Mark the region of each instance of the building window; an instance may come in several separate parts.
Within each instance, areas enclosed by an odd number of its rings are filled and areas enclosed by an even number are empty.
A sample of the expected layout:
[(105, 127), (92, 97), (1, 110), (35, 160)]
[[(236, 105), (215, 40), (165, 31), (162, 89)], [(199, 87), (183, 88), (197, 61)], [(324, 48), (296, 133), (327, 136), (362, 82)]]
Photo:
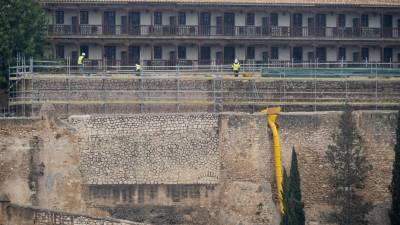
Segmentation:
[(90, 23), (89, 22), (88, 11), (80, 11), (80, 24), (86, 25)]
[(56, 58), (59, 59), (63, 59), (65, 58), (64, 51), (64, 45), (57, 45), (56, 48)]
[(369, 60), (369, 48), (362, 48), (361, 51), (361, 58), (363, 61), (368, 60)]
[(85, 58), (89, 58), (89, 47), (87, 45), (84, 45), (80, 46), (80, 54), (85, 53)]
[(154, 46), (154, 59), (162, 59), (162, 47), (160, 46)]
[(327, 51), (326, 47), (317, 47), (316, 50), (316, 59), (320, 62), (326, 62), (327, 56)]
[(247, 13), (246, 16), (246, 26), (254, 26), (255, 24), (255, 14), (253, 13)]
[(269, 53), (265, 51), (266, 52), (262, 52), (262, 58), (264, 63), (270, 62), (269, 61)]
[(56, 24), (64, 24), (64, 11), (56, 11), (55, 14), (56, 20)]
[(337, 59), (340, 60), (346, 60), (346, 48), (344, 47), (339, 47), (338, 51), (338, 55)]
[(346, 27), (346, 19), (345, 14), (339, 14), (338, 17), (338, 27)]
[(278, 14), (276, 13), (272, 13), (271, 16), (271, 26), (278, 26)]
[(255, 47), (247, 47), (246, 55), (246, 59), (249, 59), (254, 60), (255, 58)]
[(162, 13), (160, 12), (154, 12), (154, 25), (162, 25)]
[(308, 51), (307, 56), (308, 61), (312, 62), (315, 61), (315, 53), (313, 52), (309, 52)]
[(354, 52), (353, 55), (353, 62), (359, 62), (360, 60), (360, 53), (358, 52)]
[(293, 47), (292, 50), (292, 58), (294, 61), (295, 62), (302, 62), (303, 60), (303, 48), (301, 47)]
[(184, 46), (178, 46), (178, 59), (186, 59), (186, 47)]
[(178, 21), (179, 25), (186, 25), (186, 16), (185, 12), (179, 12), (178, 15)]
[(271, 59), (276, 60), (280, 59), (279, 58), (279, 48), (277, 47), (271, 47)]
[(368, 15), (364, 14), (362, 15), (361, 16), (361, 26), (364, 27), (368, 27), (369, 26), (369, 22)]

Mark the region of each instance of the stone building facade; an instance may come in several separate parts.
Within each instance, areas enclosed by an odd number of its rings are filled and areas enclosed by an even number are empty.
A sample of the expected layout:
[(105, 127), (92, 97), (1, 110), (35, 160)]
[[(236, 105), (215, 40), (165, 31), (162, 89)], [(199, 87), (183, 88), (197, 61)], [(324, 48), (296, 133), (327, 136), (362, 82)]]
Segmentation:
[(103, 64), (114, 66), (131, 66), (139, 62), (147, 66), (231, 64), (235, 58), (245, 63), (312, 62), (335, 62), (339, 61), (352, 62), (398, 62), (400, 58), (400, 13), (400, 2), (391, 0), (340, 0), (336, 1), (316, 0), (243, 1), (229, 0), (204, 0), (200, 1), (178, 0), (157, 1), (149, 0), (136, 1), (130, 0), (107, 0), (103, 1), (81, 0), (41, 0), (48, 16), (48, 39), (51, 44), (50, 54), (57, 59), (72, 58), (74, 63), (80, 51), (86, 53), (88, 65), (97, 66)]

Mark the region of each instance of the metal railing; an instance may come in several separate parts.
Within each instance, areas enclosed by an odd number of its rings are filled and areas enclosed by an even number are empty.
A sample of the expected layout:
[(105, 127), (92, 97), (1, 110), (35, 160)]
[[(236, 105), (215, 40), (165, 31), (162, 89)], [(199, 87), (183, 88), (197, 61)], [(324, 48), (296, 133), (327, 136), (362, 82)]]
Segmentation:
[[(38, 61), (31, 59), (27, 62), (22, 63), (16, 66), (9, 67), (9, 78), (12, 79), (28, 74), (46, 74), (55, 75), (59, 74), (66, 75), (101, 75), (124, 74), (131, 74), (144, 76), (163, 75), (198, 75), (196, 74), (210, 75), (214, 74), (223, 75), (232, 74), (232, 64), (225, 64), (221, 61), (213, 60), (177, 60), (173, 61), (167, 60), (142, 60), (140, 63), (142, 67), (140, 72), (135, 70), (135, 63), (131, 62), (125, 62), (121, 60), (109, 60), (105, 59), (99, 60), (85, 60), (83, 66), (77, 65), (76, 62), (69, 59), (58, 61)], [(391, 62), (387, 63), (366, 61), (362, 62), (356, 62), (336, 61), (332, 62), (308, 61), (297, 62), (294, 60), (289, 61), (281, 60), (273, 60), (265, 62), (253, 60), (240, 60), (241, 65), (240, 70), (243, 73), (250, 72), (259, 75), (266, 69), (275, 68), (286, 68), (290, 69), (303, 68), (316, 68), (337, 69), (331, 72), (336, 72), (341, 74), (346, 72), (345, 70), (350, 68), (357, 69), (365, 69), (357, 74), (360, 76), (371, 74), (376, 68), (394, 69), (392, 71), (398, 71), (400, 64), (399, 62)], [(398, 72), (392, 74), (396, 77)]]
[[(177, 107), (176, 112), (183, 106), (192, 106), (200, 111), (202, 106), (209, 110), (214, 105), (214, 111), (223, 111), (223, 106), (233, 111), (238, 110), (242, 107), (246, 110), (251, 109), (255, 111), (257, 107), (264, 107), (269, 105), (294, 106), (314, 106), (314, 110), (320, 106), (337, 106), (346, 103), (370, 107), (397, 107), (399, 103), (400, 93), (388, 88), (380, 88), (388, 83), (381, 84), (381, 80), (394, 76), (400, 77), (400, 63), (388, 63), (368, 62), (355, 64), (346, 62), (307, 62), (297, 63), (284, 61), (262, 64), (242, 64), (241, 69), (242, 73), (251, 73), (252, 77), (239, 78), (247, 81), (236, 84), (229, 81), (222, 85), (222, 79), (234, 80), (233, 78), (220, 75), (233, 75), (231, 65), (209, 65), (143, 66), (141, 73), (135, 73), (133, 67), (116, 66), (96, 68), (88, 67), (81, 71), (79, 67), (72, 65), (70, 60), (62, 61), (36, 61), (31, 59), (27, 62), (23, 59), (18, 61), (18, 65), (10, 68), (9, 110), (3, 112), (1, 116), (27, 116), (35, 114), (33, 106), (38, 106), (46, 102), (64, 105), (76, 105), (89, 104), (103, 106), (104, 113), (111, 112), (114, 104), (123, 104), (140, 105), (140, 112), (145, 111), (141, 108), (145, 105), (168, 105), (172, 107)], [(86, 89), (69, 82), (60, 81), (61, 87), (41, 86), (31, 80), (42, 73), (46, 75), (39, 79), (50, 79), (57, 76), (72, 76), (86, 76), (90, 81), (91, 77), (102, 78), (93, 80), (94, 84)], [(127, 76), (137, 75), (138, 87), (126, 89), (109, 89), (104, 83), (109, 77), (117, 74)], [(323, 73), (323, 69), (334, 73), (336, 85), (331, 89), (321, 88), (316, 84), (326, 77), (331, 77), (331, 73)], [(262, 70), (270, 70), (268, 76), (275, 79), (270, 81), (271, 87), (264, 85), (262, 80), (258, 80), (262, 86), (257, 87), (256, 77), (262, 75)], [(300, 87), (290, 86), (292, 76), (307, 80), (316, 85)], [(349, 86), (349, 82), (357, 82), (360, 76), (364, 76), (364, 81), (369, 81), (369, 86), (364, 89), (357, 88), (353, 89)], [(162, 82), (165, 78), (177, 81), (171, 82), (168, 87), (161, 86), (156, 90), (153, 85), (143, 86), (146, 81)], [(202, 85), (184, 85), (187, 78), (183, 75), (190, 75), (194, 81), (198, 80)], [(299, 68), (308, 72), (300, 74), (292, 73)], [(390, 75), (379, 72), (384, 70), (396, 72)], [(354, 68), (362, 73), (353, 74)], [(353, 75), (358, 77), (351, 80)], [(195, 76), (201, 74), (207, 76)]]
[(361, 27), (357, 28), (351, 27), (307, 27), (285, 26), (215, 26), (193, 25), (179, 25), (175, 26), (165, 25), (133, 25), (129, 26), (113, 25), (48, 25), (48, 36), (113, 36), (140, 37), (179, 36), (183, 37), (188, 36), (198, 37), (211, 36), (221, 36), (244, 37), (268, 37), (289, 38), (293, 37), (298, 38), (348, 38), (352, 39), (369, 38), (392, 38), (396, 39), (400, 38), (399, 28), (381, 28)]

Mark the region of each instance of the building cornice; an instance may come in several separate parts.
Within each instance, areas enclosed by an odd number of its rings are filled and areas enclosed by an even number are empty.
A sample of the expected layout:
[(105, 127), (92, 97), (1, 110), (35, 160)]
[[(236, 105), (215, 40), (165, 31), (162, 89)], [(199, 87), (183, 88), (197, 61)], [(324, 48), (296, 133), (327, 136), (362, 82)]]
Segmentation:
[(117, 5), (138, 4), (144, 4), (161, 5), (165, 4), (182, 5), (219, 5), (240, 6), (255, 5), (259, 6), (284, 7), (296, 6), (311, 7), (345, 7), (366, 7), (370, 8), (372, 7), (376, 8), (377, 7), (400, 8), (400, 0), (380, 0), (382, 1), (374, 0), (330, 0), (332, 1), (324, 0), (274, 0), (270, 1), (260, 0), (245, 0), (247, 1), (239, 0), (183, 0), (41, 0), (40, 2), (45, 5), (61, 4), (64, 5), (76, 4), (95, 5), (113, 4)]

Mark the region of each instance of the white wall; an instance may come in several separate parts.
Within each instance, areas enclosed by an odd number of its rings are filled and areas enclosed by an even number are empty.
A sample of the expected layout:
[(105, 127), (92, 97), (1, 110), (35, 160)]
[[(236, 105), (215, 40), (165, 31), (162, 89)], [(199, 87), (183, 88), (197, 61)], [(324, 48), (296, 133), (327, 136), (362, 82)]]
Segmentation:
[[(171, 59), (169, 57), (170, 52), (172, 51), (176, 51), (176, 50), (175, 46), (169, 46), (163, 45), (162, 48), (162, 58), (163, 60), (167, 60)], [(177, 51), (176, 54), (177, 56)]]
[(327, 47), (327, 61), (337, 61), (337, 48), (335, 48)]
[(71, 25), (72, 23), (72, 18), (73, 16), (77, 16), (79, 21), (79, 12), (75, 11), (64, 11), (64, 24), (67, 25)]
[(400, 15), (393, 15), (393, 27), (398, 27), (398, 22), (396, 22), (400, 19)]
[(186, 25), (191, 25), (189, 26), (198, 25), (198, 15), (199, 14), (195, 13), (186, 12)]
[(346, 16), (346, 27), (353, 27), (353, 18), (360, 18), (360, 16), (356, 14), (352, 13), (347, 13), (345, 14)]
[(121, 53), (122, 51), (126, 51), (126, 48), (122, 46), (116, 46), (116, 60), (121, 60)]
[(151, 60), (151, 57), (153, 49), (149, 46), (141, 46), (141, 60)]
[(186, 47), (186, 56), (187, 60), (198, 60), (198, 47), (196, 46), (191, 46), (193, 47), (187, 46)]
[(216, 58), (216, 53), (219, 52), (223, 52), (223, 47), (219, 46), (211, 46), (211, 60), (215, 60)]
[(278, 26), (290, 26), (290, 17), (289, 13), (279, 13), (278, 16)]
[(216, 18), (219, 17), (223, 17), (224, 14), (222, 13), (211, 13), (211, 26), (216, 26)]
[(268, 52), (269, 54), (269, 58), (270, 56), (270, 48), (268, 46), (262, 45), (264, 46), (255, 46), (255, 60), (261, 60), (263, 59), (262, 57), (262, 53), (264, 52)]
[(55, 24), (55, 21), (53, 21), (53, 15), (54, 11), (51, 11), (47, 12), (46, 10), (46, 20), (49, 25), (54, 24)]
[(393, 48), (393, 57), (392, 61), (397, 62), (399, 62), (400, 60), (399, 56), (400, 52), (400, 47), (396, 48)]
[(381, 55), (380, 57), (381, 51), (380, 53), (380, 48), (371, 48), (370, 46), (369, 51), (369, 61), (380, 61), (381, 59)]
[(246, 53), (246, 49), (247, 48), (243, 47), (236, 46), (235, 49), (235, 58), (239, 60), (245, 60)]
[(102, 46), (96, 45), (89, 45), (89, 59), (102, 59)]
[[(177, 14), (172, 12), (162, 12), (162, 25), (170, 25), (170, 17), (173, 16), (177, 17)], [(176, 22), (178, 25), (178, 22), (176, 18)]]
[(72, 52), (75, 51), (79, 50), (77, 48), (77, 46), (72, 45), (64, 44), (64, 57), (67, 58), (72, 56)]
[(255, 26), (261, 26), (262, 24), (262, 18), (268, 16), (268, 14), (266, 13), (262, 13), (259, 12), (255, 13)]
[(360, 48), (352, 47), (346, 47), (346, 61), (352, 61), (353, 59), (353, 53), (355, 52), (359, 52), (361, 57), (361, 50)]
[(89, 24), (94, 25), (102, 25), (102, 19), (103, 17), (102, 12), (98, 11), (89, 11)]
[(151, 25), (152, 18), (152, 14), (147, 12), (141, 12), (140, 15), (141, 25)]
[(284, 48), (280, 46), (279, 47), (279, 60), (290, 60), (290, 48), (288, 47)]
[(245, 26), (245, 21), (246, 13), (237, 13), (236, 11), (235, 16), (235, 26)]
[(327, 15), (326, 13), (326, 26), (329, 27), (336, 27), (337, 23), (337, 16), (336, 14), (332, 14), (332, 16), (329, 12)]
[(314, 18), (315, 16), (314, 14), (306, 13), (303, 14), (303, 19), (302, 23), (303, 21), (303, 26), (306, 27), (308, 26), (308, 18)]
[(369, 21), (369, 27), (374, 28), (380, 28), (381, 26), (381, 19), (379, 15), (378, 14), (374, 16), (375, 15), (369, 14), (368, 13)]

